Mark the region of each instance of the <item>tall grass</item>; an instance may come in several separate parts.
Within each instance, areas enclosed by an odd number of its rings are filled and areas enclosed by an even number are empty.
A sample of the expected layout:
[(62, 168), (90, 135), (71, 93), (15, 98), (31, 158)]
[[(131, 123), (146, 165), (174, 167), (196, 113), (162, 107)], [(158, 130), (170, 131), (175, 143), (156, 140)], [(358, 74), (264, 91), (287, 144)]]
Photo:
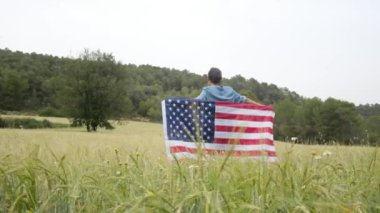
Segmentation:
[(165, 159), (164, 147), (160, 125), (146, 123), (131, 122), (110, 132), (86, 133), (79, 129), (58, 130), (0, 130), (0, 212), (126, 212), (305, 212), (373, 212), (380, 211), (380, 162), (378, 148), (333, 146), (307, 146), (276, 143), (280, 161), (273, 164), (241, 158), (224, 157), (216, 158), (201, 158), (197, 160), (185, 160), (169, 162)]

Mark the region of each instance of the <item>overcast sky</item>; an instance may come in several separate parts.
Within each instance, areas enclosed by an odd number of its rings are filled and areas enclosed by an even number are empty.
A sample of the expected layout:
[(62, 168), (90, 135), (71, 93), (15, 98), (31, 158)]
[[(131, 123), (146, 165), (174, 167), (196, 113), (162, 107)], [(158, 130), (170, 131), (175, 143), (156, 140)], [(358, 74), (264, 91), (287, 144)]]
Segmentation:
[(220, 68), (226, 78), (239, 74), (247, 78), (252, 77), (261, 82), (273, 83), (280, 87), (286, 87), (305, 97), (319, 97), (324, 100), (328, 97), (346, 100), (356, 104), (373, 103), (380, 103), (380, 0), (292, 0), (288, 1), (276, 0), (137, 0), (11, 0), (0, 0), (0, 48), (64, 56), (76, 56), (85, 48), (112, 53), (116, 59), (125, 63), (144, 64), (188, 70), (200, 74), (205, 74), (212, 66)]

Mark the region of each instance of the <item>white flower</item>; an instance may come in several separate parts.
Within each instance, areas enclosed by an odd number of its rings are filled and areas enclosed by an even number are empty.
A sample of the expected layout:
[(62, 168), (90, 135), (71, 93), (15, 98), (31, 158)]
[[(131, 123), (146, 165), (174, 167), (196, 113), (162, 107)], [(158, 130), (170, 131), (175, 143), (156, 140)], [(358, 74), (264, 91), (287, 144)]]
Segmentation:
[(322, 155), (326, 157), (328, 157), (332, 155), (332, 152), (327, 150), (325, 151), (324, 151)]

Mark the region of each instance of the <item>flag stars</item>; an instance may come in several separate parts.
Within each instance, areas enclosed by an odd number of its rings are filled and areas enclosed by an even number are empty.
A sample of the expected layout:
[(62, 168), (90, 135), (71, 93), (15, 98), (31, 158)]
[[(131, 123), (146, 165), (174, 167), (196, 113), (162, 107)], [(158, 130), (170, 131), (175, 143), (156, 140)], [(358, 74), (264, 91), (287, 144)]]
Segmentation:
[(213, 132), (214, 128), (213, 119), (214, 119), (213, 115), (214, 107), (211, 103), (199, 101), (179, 100), (173, 99), (175, 100), (168, 101), (167, 109), (168, 129), (168, 133), (169, 138), (182, 141), (192, 141), (192, 138), (195, 137), (197, 131), (201, 131), (199, 133), (205, 141), (210, 142), (213, 140)]

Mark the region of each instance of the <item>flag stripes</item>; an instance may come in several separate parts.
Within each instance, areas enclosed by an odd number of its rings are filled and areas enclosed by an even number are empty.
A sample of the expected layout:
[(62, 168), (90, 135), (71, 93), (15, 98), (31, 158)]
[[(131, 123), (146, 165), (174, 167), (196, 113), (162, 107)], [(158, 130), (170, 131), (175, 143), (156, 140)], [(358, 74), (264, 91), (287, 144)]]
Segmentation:
[[(199, 152), (209, 155), (219, 155), (229, 153), (233, 156), (243, 156), (256, 159), (263, 159), (271, 162), (276, 161), (276, 152), (273, 140), (273, 124), (275, 114), (271, 106), (260, 106), (249, 104), (241, 104), (222, 102), (209, 102), (187, 99), (165, 99), (162, 104), (164, 129), (167, 153), (170, 160), (174, 157), (179, 158), (187, 157), (192, 158), (196, 157)], [(190, 133), (185, 129), (197, 127), (203, 142), (193, 140), (198, 137), (195, 131), (191, 132), (191, 137), (187, 136), (182, 132)], [(188, 122), (187, 127), (183, 125), (183, 121)], [(189, 118), (194, 124), (189, 123)], [(192, 140), (187, 140), (192, 137)]]

